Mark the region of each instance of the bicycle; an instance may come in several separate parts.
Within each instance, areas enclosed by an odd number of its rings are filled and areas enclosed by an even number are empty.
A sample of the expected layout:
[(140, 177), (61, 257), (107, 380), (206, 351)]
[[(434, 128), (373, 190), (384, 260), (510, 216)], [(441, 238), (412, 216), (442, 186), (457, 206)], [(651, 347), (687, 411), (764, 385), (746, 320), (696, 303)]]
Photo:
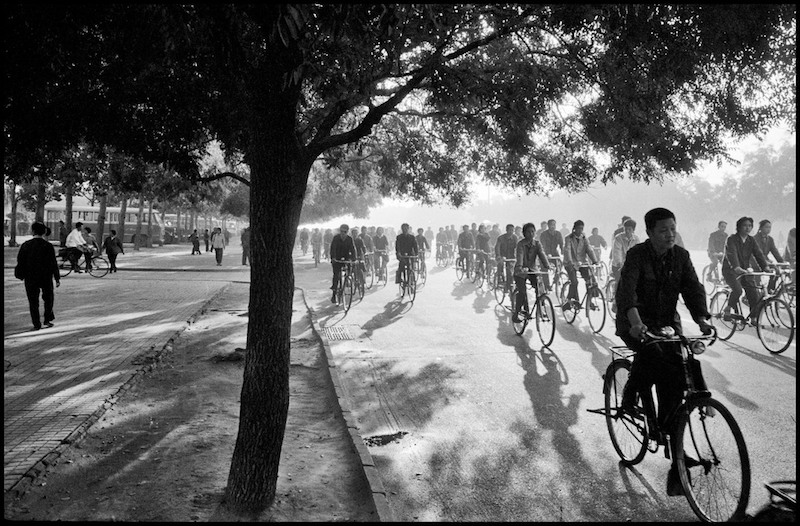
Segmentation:
[(415, 262), (416, 266), (415, 270), (418, 274), (418, 284), (423, 285), (426, 283), (427, 277), (427, 268), (425, 260), (425, 255), (426, 251), (421, 250), (419, 254), (419, 259)]
[(367, 290), (371, 289), (374, 284), (375, 277), (374, 266), (373, 252), (365, 252), (363, 261), (364, 265), (364, 269), (362, 270), (364, 281), (364, 285)]
[[(93, 277), (102, 278), (110, 271), (110, 265), (107, 259), (97, 253), (92, 253), (89, 257), (89, 262), (90, 266), (86, 271)], [(68, 276), (73, 270), (73, 266), (67, 255), (67, 251), (62, 249), (59, 253), (60, 260), (58, 264), (59, 274), (61, 278)], [(85, 257), (87, 253), (83, 253)]]
[(742, 315), (743, 305), (746, 301), (746, 297), (743, 293), (730, 313), (726, 314), (724, 309), (727, 305), (731, 291), (727, 285), (713, 296), (709, 307), (712, 323), (717, 329), (720, 339), (724, 341), (730, 339), (737, 330), (742, 331), (749, 325), (755, 325), (759, 339), (766, 349), (773, 354), (780, 354), (790, 346), (794, 338), (795, 332), (795, 323), (794, 316), (788, 304), (781, 298), (773, 294), (764, 294), (765, 287), (760, 278), (776, 276), (774, 272), (747, 272), (736, 277), (737, 281), (749, 276), (757, 278), (756, 285), (762, 298), (757, 318), (754, 323), (751, 318)]
[(612, 276), (610, 276), (604, 288), (604, 294), (607, 305), (607, 312), (612, 321), (616, 321), (616, 298), (615, 300), (616, 293), (617, 283), (616, 279)]
[(407, 295), (412, 303), (414, 302), (417, 289), (417, 281), (413, 266), (416, 260), (418, 260), (418, 256), (401, 255), (399, 259), (407, 259), (408, 261), (400, 275), (399, 291), (401, 299)]
[(771, 292), (774, 296), (779, 297), (785, 301), (789, 306), (794, 306), (795, 294), (796, 289), (795, 284), (791, 279), (792, 269), (792, 264), (788, 262), (784, 262), (782, 263), (770, 263), (769, 265), (775, 269), (777, 276), (777, 280), (775, 281), (774, 288)]
[(321, 245), (317, 244), (313, 244), (313, 252), (314, 264), (315, 268), (317, 268), (320, 262), (321, 256)]
[(436, 264), (438, 267), (443, 268), (447, 267), (449, 263), (448, 260), (448, 253), (447, 246), (443, 244), (437, 243)]
[(334, 260), (338, 263), (342, 264), (340, 275), (339, 284), (336, 291), (336, 303), (344, 308), (346, 314), (349, 310), (352, 303), (352, 299), (357, 289), (357, 278), (354, 274), (352, 266), (358, 264), (358, 260)]
[[(513, 273), (513, 266), (516, 262), (516, 258), (502, 258), (498, 263), (498, 269), (494, 274), (493, 290), (497, 304), (503, 306), (508, 309), (504, 304), (506, 296), (510, 297), (511, 291), (515, 285), (514, 286)], [(506, 272), (501, 272), (499, 268), (503, 268)], [(507, 278), (511, 276), (510, 280)]]
[(309, 242), (306, 240), (302, 241), (301, 242), (301, 248), (303, 256), (306, 256), (307, 254)]
[[(581, 301), (569, 300), (568, 293), (571, 282), (569, 279), (562, 284), (559, 298), (562, 306), (569, 301), (572, 305), (572, 309), (562, 309), (562, 313), (567, 323), (572, 324), (576, 318), (580, 310), (585, 306), (586, 316), (592, 329), (595, 334), (599, 333), (602, 329), (605, 323), (607, 307), (605, 297), (601, 289), (597, 284), (595, 278), (592, 285), (588, 286)], [(588, 268), (591, 276), (594, 277), (594, 270), (599, 264), (581, 264), (577, 268)]]
[(610, 276), (609, 271), (609, 266), (605, 262), (601, 260), (602, 249), (598, 247), (592, 247), (596, 256), (596, 259), (599, 261), (597, 269), (597, 273), (596, 278), (599, 286), (605, 285)]
[(564, 282), (568, 281), (568, 276), (563, 268), (563, 262), (561, 256), (547, 256), (548, 263), (550, 264), (551, 269), (550, 291), (558, 294)]
[(714, 253), (713, 256), (719, 259), (716, 265), (709, 263), (702, 269), (701, 280), (704, 286), (706, 293), (710, 298), (718, 289), (724, 287), (725, 285), (724, 279), (721, 278), (720, 271), (722, 265), (723, 253)]
[(483, 287), (484, 282), (488, 280), (487, 258), (489, 257), (489, 253), (477, 249), (473, 251), (476, 255), (474, 263), (474, 267), (472, 277), (472, 281), (479, 288)]
[(748, 504), (751, 472), (748, 453), (742, 432), (730, 411), (707, 390), (697, 356), (714, 343), (717, 336), (715, 331), (710, 335), (688, 337), (676, 334), (672, 331), (647, 332), (647, 343), (666, 342), (679, 342), (686, 385), (681, 403), (668, 418), (668, 423), (677, 421), (676, 436), (670, 437), (658, 422), (652, 388), (637, 396), (637, 404), (632, 414), (621, 409), (622, 395), (631, 370), (633, 352), (627, 346), (611, 347), (611, 361), (603, 376), (604, 408), (590, 412), (604, 414), (612, 443), (623, 464), (629, 466), (639, 463), (648, 451), (655, 453), (660, 446), (665, 446), (664, 454), (669, 459), (671, 444), (674, 451), (678, 474), (688, 503), (699, 518), (706, 521), (736, 520), (742, 518)]
[(376, 278), (377, 284), (383, 283), (384, 287), (388, 282), (388, 274), (386, 258), (388, 254), (388, 250), (383, 249), (375, 249), (374, 252), (379, 261), (379, 264), (376, 271)]
[[(512, 321), (515, 333), (519, 336), (523, 335), (529, 321), (535, 319), (537, 332), (544, 347), (549, 347), (554, 338), (555, 330), (555, 311), (547, 291), (544, 286), (542, 277), (549, 273), (545, 271), (532, 271), (526, 268), (522, 268), (522, 274), (529, 276), (533, 275), (537, 276), (538, 290), (533, 309), (530, 309), (526, 285), (523, 305), (520, 306), (518, 316), (519, 322)], [(516, 281), (511, 293), (512, 314), (515, 310), (516, 298)], [(526, 284), (529, 281), (526, 276)]]
[(458, 256), (455, 261), (456, 275), (458, 280), (461, 281), (465, 274), (469, 280), (472, 278), (474, 266), (472, 259), (472, 254), (476, 251), (473, 249), (464, 249), (462, 250), (468, 254), (464, 257)]

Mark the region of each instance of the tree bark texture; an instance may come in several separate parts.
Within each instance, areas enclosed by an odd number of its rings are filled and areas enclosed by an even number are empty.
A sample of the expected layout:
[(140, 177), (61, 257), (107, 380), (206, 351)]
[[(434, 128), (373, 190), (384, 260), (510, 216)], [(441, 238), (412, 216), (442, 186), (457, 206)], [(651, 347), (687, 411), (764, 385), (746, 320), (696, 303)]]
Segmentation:
[(37, 179), (37, 192), (35, 216), (35, 221), (44, 223), (44, 216), (46, 200), (46, 176), (41, 172)]
[(247, 344), (241, 400), (239, 429), (226, 491), (226, 504), (235, 511), (254, 511), (269, 506), (275, 498), (280, 456), (289, 406), (289, 379), (290, 339), (294, 285), (292, 250), (298, 224), (310, 166), (302, 164), (293, 134), (284, 130), (293, 130), (294, 123), (270, 115), (271, 119), (257, 127), (247, 159), (251, 172), (251, 279)]
[(147, 233), (146, 247), (150, 248), (153, 246), (152, 237), (152, 223), (153, 201), (152, 198), (149, 202), (148, 209)]
[(72, 215), (73, 217), (73, 201), (74, 187), (69, 177), (66, 182), (65, 203), (65, 221), (68, 232), (73, 229)]
[(15, 182), (11, 181), (9, 185), (10, 191), (11, 213), (9, 235), (9, 247), (16, 247), (17, 245), (16, 239), (17, 235), (17, 227), (18, 221), (17, 217), (18, 199), (16, 190), (17, 186)]
[(105, 228), (106, 213), (107, 205), (107, 194), (104, 193), (99, 196), (99, 209), (97, 227), (97, 236), (98, 242), (101, 247), (104, 240)]
[(120, 205), (120, 209), (118, 229), (118, 234), (123, 243), (125, 242), (125, 224), (127, 211), (128, 197), (123, 197)]
[(136, 251), (140, 250), (141, 244), (141, 239), (142, 219), (144, 211), (143, 193), (140, 190), (138, 197), (139, 202), (138, 203), (139, 208), (138, 209), (136, 228), (134, 239), (134, 250)]

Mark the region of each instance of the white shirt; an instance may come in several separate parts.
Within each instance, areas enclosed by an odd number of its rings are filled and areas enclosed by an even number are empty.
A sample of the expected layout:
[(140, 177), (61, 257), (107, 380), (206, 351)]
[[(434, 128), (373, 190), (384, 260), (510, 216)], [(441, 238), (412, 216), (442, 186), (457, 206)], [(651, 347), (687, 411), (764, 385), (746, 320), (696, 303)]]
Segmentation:
[(73, 247), (77, 248), (86, 245), (86, 242), (81, 232), (77, 229), (73, 229), (67, 237), (66, 242), (66, 247)]

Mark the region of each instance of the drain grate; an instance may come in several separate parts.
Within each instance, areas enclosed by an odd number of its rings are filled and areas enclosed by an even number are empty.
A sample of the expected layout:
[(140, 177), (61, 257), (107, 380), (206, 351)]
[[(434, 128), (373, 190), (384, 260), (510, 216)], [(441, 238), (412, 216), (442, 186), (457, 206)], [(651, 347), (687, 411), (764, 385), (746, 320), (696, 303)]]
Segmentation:
[(333, 326), (331, 327), (327, 327), (324, 329), (325, 335), (329, 340), (352, 340), (354, 339), (348, 328), (339, 326)]

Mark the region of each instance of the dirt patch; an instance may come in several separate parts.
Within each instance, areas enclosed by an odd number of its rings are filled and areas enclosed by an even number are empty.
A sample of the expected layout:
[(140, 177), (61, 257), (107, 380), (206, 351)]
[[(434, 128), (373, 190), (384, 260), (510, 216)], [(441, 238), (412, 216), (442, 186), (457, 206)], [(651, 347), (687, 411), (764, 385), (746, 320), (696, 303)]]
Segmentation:
[(378, 520), (363, 473), (338, 407), (321, 344), (313, 332), (302, 302), (295, 301), (290, 383), (290, 407), (280, 466), (276, 503), (256, 517), (231, 516), (221, 507), (238, 427), (239, 401), (244, 361), (219, 357), (240, 355), (246, 341), (248, 284), (232, 284), (191, 327), (181, 334), (170, 353), (95, 424), (85, 438), (68, 449), (46, 475), (38, 479), (20, 499), (5, 495), (5, 518), (17, 520), (156, 521), (371, 521)]

